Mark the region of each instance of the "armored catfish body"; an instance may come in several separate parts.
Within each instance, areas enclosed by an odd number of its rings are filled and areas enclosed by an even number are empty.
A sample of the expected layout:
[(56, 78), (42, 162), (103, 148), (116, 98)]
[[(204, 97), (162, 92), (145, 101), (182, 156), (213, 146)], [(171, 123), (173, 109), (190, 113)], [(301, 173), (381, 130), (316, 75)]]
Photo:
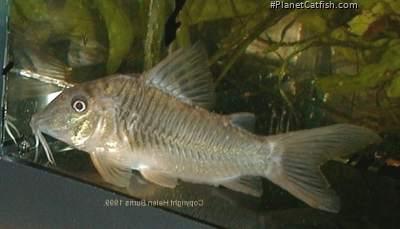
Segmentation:
[(320, 171), (319, 166), (330, 159), (360, 150), (367, 145), (379, 141), (380, 137), (366, 128), (345, 124), (341, 124), (271, 136), (258, 136), (249, 131), (254, 124), (254, 115), (247, 113), (241, 113), (230, 115), (222, 115), (210, 112), (206, 108), (211, 106), (215, 97), (212, 78), (208, 69), (206, 53), (196, 44), (190, 48), (176, 51), (152, 69), (138, 77), (122, 75), (114, 75), (101, 79), (80, 84), (65, 90), (42, 111), (35, 114), (31, 121), (31, 127), (44, 146), (50, 161), (53, 161), (49, 147), (45, 144), (44, 133), (89, 153), (95, 166), (105, 181), (120, 187), (128, 187), (133, 170), (137, 170), (149, 181), (165, 187), (173, 188), (178, 184), (178, 180), (226, 187), (233, 190), (256, 196), (262, 195), (262, 188), (258, 177), (265, 177), (313, 207), (332, 212), (338, 212), (340, 207), (339, 199)]

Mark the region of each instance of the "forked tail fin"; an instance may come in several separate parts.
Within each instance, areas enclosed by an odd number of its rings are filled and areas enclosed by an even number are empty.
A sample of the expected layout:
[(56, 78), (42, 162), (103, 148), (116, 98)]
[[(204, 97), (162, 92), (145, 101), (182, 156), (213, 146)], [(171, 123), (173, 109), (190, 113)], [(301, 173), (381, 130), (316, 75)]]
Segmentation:
[(266, 138), (268, 151), (266, 161), (266, 169), (264, 172), (264, 176), (290, 193), (312, 207), (331, 212), (338, 212), (340, 208), (340, 200), (320, 170), (320, 166), (327, 161), (332, 159), (350, 154), (360, 150), (369, 144), (380, 142), (380, 137), (372, 131), (362, 127), (346, 124), (338, 124), (336, 125), (313, 129), (292, 132), (285, 134), (271, 136)]

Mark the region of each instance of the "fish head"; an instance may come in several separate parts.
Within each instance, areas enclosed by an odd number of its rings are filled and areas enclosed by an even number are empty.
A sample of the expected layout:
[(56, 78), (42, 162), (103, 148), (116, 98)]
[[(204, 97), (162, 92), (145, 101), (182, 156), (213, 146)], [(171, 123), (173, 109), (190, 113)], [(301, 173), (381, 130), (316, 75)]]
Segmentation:
[(30, 124), (34, 134), (43, 133), (66, 143), (80, 149), (99, 127), (102, 113), (104, 113), (104, 104), (99, 106), (100, 103), (96, 101), (96, 95), (89, 93), (90, 89), (88, 84), (78, 85), (74, 87), (66, 89), (42, 110), (36, 113), (32, 116)]

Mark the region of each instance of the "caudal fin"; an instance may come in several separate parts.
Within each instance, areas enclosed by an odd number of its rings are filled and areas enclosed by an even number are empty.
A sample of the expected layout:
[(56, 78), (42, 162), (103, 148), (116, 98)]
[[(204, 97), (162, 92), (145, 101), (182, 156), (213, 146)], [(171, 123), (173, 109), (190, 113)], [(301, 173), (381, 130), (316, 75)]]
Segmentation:
[(266, 161), (266, 169), (263, 175), (290, 193), (312, 207), (331, 212), (338, 212), (340, 208), (340, 200), (320, 170), (320, 166), (329, 160), (350, 154), (362, 149), (369, 144), (380, 142), (380, 137), (371, 130), (357, 126), (345, 124), (339, 124), (320, 128), (292, 132), (284, 134), (267, 137), (267, 143), (268, 153)]

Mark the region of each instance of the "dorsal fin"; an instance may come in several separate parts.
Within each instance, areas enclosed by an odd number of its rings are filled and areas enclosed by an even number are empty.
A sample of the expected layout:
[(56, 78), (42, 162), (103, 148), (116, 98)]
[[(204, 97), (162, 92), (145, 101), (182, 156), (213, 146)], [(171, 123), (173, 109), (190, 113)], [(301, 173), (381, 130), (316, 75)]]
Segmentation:
[(210, 108), (213, 106), (215, 99), (215, 93), (213, 80), (208, 65), (206, 52), (198, 42), (190, 48), (180, 49), (174, 52), (154, 67), (144, 74), (144, 79), (147, 84), (157, 88), (166, 93), (173, 96), (186, 103), (206, 108)]

